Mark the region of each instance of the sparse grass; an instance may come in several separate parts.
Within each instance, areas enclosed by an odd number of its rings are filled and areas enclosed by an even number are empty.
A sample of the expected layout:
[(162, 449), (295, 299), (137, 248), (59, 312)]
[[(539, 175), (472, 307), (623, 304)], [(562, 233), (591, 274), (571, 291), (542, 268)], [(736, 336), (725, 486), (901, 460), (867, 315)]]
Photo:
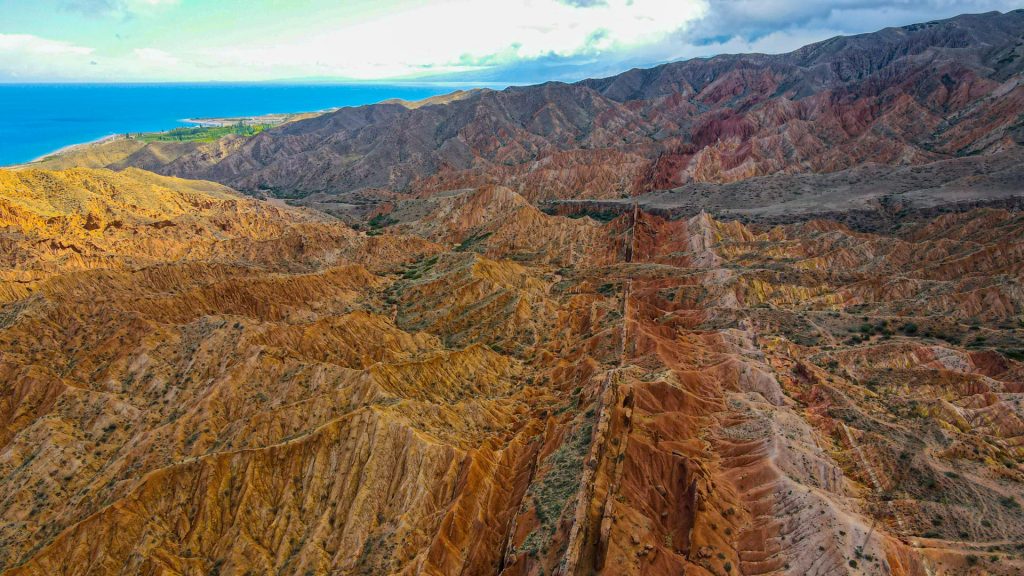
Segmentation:
[(367, 222), (371, 229), (376, 230), (390, 226), (398, 222), (398, 220), (386, 214), (377, 214)]
[(524, 541), (519, 550), (535, 556), (550, 543), (557, 528), (557, 523), (571, 497), (579, 492), (584, 458), (589, 448), (593, 424), (588, 420), (576, 429), (566, 441), (546, 459), (547, 470), (541, 479), (530, 488), (530, 493), (533, 499), (535, 513), (539, 521), (539, 525)]
[(1011, 496), (1006, 496), (999, 499), (1001, 505), (1009, 509), (1015, 510), (1020, 508), (1020, 504), (1017, 501), (1015, 497)]
[(456, 252), (462, 252), (471, 251), (475, 245), (480, 243), (487, 239), (491, 235), (490, 231), (485, 233), (474, 235), (462, 241), (455, 249)]
[(1013, 360), (1024, 362), (1024, 349), (1003, 349), (999, 351), (1005, 356)]
[(615, 219), (619, 214), (613, 211), (603, 210), (598, 210), (596, 211), (588, 211), (567, 215), (571, 218), (577, 219), (584, 217), (588, 217), (599, 222), (608, 222)]

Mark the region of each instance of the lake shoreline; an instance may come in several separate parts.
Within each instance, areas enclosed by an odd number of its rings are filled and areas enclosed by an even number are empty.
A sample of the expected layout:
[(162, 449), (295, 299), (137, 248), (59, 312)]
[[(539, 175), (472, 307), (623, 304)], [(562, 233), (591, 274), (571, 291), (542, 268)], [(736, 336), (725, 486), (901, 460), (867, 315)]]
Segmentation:
[(191, 84), (187, 85), (142, 84), (138, 85), (101, 84), (64, 85), (36, 84), (0, 85), (0, 140), (5, 143), (0, 149), (0, 167), (18, 166), (68, 151), (69, 147), (92, 143), (115, 135), (163, 132), (178, 127), (220, 124), (226, 119), (291, 116), (282, 112), (324, 111), (345, 107), (369, 105), (396, 98), (408, 101), (416, 101), (447, 93), (455, 88), (448, 86), (370, 85), (315, 85), (293, 84), (256, 85)]
[(56, 156), (87, 147), (109, 143), (125, 138), (124, 134), (112, 134), (89, 141), (83, 142), (68, 145), (35, 158), (27, 162), (16, 164), (0, 166), (0, 169), (6, 169), (24, 167), (41, 162)]
[[(305, 118), (338, 110), (336, 108), (311, 112), (281, 113), (232, 117), (194, 118), (188, 118), (177, 120), (183, 124), (191, 124), (197, 127), (210, 128), (230, 126), (237, 124), (250, 125), (268, 124), (275, 126), (300, 118)], [(98, 146), (125, 139), (134, 139), (131, 135), (123, 134), (110, 134), (96, 139), (68, 145), (39, 156), (27, 162), (8, 165), (0, 165), (0, 169), (9, 169), (24, 168), (70, 152), (93, 146)], [(155, 135), (168, 133), (182, 126), (164, 130), (136, 133), (140, 135)]]

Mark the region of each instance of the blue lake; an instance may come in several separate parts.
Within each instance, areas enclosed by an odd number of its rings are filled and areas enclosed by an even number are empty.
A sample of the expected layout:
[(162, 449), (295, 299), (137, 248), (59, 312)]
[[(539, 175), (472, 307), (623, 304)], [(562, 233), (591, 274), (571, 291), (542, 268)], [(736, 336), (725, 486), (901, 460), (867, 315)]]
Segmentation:
[(415, 84), (391, 85), (315, 84), (293, 85), (273, 84), (0, 84), (0, 166), (26, 162), (68, 145), (91, 141), (113, 134), (167, 130), (184, 125), (182, 120), (188, 118), (258, 115), (272, 113), (317, 111), (337, 107), (369, 104), (392, 98), (414, 100), (454, 91), (452, 86)]

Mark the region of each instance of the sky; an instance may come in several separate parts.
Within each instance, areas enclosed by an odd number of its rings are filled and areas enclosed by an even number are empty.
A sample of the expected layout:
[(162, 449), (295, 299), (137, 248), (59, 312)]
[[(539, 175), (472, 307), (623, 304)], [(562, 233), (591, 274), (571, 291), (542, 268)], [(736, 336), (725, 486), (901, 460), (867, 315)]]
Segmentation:
[(465, 83), (486, 82), (523, 83), (596, 77), (675, 60), (739, 52), (781, 53), (827, 38), (949, 17), (966, 12), (1006, 11), (1024, 7), (1024, 0), (447, 0), (425, 1), (395, 0), (0, 0), (0, 82), (335, 81), (380, 82), (412, 81)]

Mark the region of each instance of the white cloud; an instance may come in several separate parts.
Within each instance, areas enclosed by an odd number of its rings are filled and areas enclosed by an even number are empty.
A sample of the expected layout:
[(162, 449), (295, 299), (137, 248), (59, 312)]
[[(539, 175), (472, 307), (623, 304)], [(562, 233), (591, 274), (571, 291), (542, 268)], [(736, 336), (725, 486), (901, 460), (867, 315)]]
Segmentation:
[(883, 28), (952, 17), (962, 13), (975, 13), (996, 10), (1004, 12), (1024, 7), (1024, 0), (836, 0), (820, 1), (798, 0), (712, 0), (706, 16), (684, 31), (664, 41), (644, 47), (633, 54), (650, 62), (667, 61), (729, 53), (763, 53), (774, 54), (790, 52), (803, 46), (837, 36), (872, 32)]
[(0, 78), (32, 80), (51, 77), (55, 72), (62, 76), (68, 76), (87, 69), (93, 49), (58, 40), (49, 39), (27, 34), (0, 34)]
[(0, 53), (19, 53), (29, 55), (60, 55), (64, 54), (87, 55), (94, 51), (90, 48), (79, 46), (67, 42), (49, 39), (27, 34), (0, 34)]
[(177, 57), (160, 49), (150, 48), (136, 48), (126, 55), (104, 57), (92, 48), (31, 35), (17, 34), (0, 34), (0, 76), (18, 79), (51, 78), (70, 80), (119, 79), (156, 80), (165, 78), (168, 71), (175, 71), (182, 64)]
[(957, 14), (998, 10), (1005, 11), (1022, 7), (1021, 0), (758, 0), (712, 0), (711, 17), (706, 20), (707, 27), (703, 29), (718, 34), (724, 33), (743, 34), (753, 31), (765, 32), (776, 29), (822, 25), (827, 22), (844, 30), (868, 31), (887, 26), (903, 25), (906, 19), (916, 22), (940, 18), (946, 18)]
[(135, 48), (133, 53), (140, 63), (171, 67), (178, 66), (180, 62), (178, 58), (171, 54), (162, 50), (154, 48)]
[(81, 13), (90, 16), (111, 16), (121, 18), (161, 7), (180, 4), (180, 0), (63, 0), (61, 5), (64, 9)]
[(676, 47), (670, 59), (678, 59), (698, 57), (708, 57), (719, 54), (761, 53), (768, 54), (778, 54), (790, 52), (806, 45), (824, 40), (842, 34), (840, 30), (819, 28), (807, 29), (797, 29), (776, 31), (754, 39), (750, 39), (739, 36), (734, 36), (722, 41), (698, 44), (688, 44)]
[(340, 24), (319, 32), (270, 44), (220, 47), (204, 52), (200, 59), (209, 65), (256, 70), (272, 76), (291, 69), (293, 77), (298, 63), (310, 63), (299, 75), (336, 75), (354, 78), (374, 78), (412, 75), (426, 71), (460, 71), (549, 56), (568, 57), (606, 53), (660, 41), (704, 16), (708, 8), (707, 0), (615, 0), (571, 4), (555, 0), (451, 0), (422, 5), (351, 25)]
[[(513, 81), (555, 78), (570, 80), (589, 75), (608, 75), (633, 66), (648, 66), (670, 60), (728, 52), (784, 52), (836, 35), (858, 33), (972, 12), (1017, 9), (1024, 0), (460, 0), (345, 2), (333, 11), (324, 0), (250, 0), (252, 9), (240, 12), (219, 12), (208, 5), (177, 0), (55, 0), (65, 7), (94, 16), (122, 15), (124, 21), (105, 23), (117, 44), (96, 36), (96, 50), (64, 41), (17, 34), (0, 35), (0, 75), (51, 79), (132, 80), (257, 80), (326, 77), (370, 80), (475, 73), (458, 79), (480, 78)], [(209, 34), (211, 26), (219, 26), (222, 33)], [(130, 33), (122, 39), (121, 26)]]

